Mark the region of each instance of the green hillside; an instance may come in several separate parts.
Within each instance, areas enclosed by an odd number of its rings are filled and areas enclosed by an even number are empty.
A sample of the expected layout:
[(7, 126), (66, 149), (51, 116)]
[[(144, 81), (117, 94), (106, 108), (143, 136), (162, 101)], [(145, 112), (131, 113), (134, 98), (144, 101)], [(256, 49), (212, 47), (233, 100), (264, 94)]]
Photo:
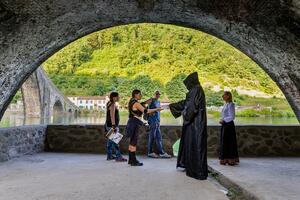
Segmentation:
[[(113, 90), (119, 91), (126, 100), (133, 88), (140, 88), (146, 96), (150, 96), (156, 88), (163, 92), (164, 97), (174, 101), (183, 97), (186, 92), (181, 82), (187, 74), (197, 71), (201, 82), (205, 89), (210, 103), (214, 105), (221, 104), (220, 97), (221, 93), (212, 91), (215, 86), (233, 88), (241, 88), (245, 90), (254, 90), (269, 96), (282, 96), (281, 91), (263, 70), (253, 61), (242, 53), (223, 41), (204, 33), (194, 30), (171, 25), (151, 24), (136, 24), (116, 27), (93, 33), (72, 43), (48, 59), (43, 65), (47, 73), (62, 92), (67, 95), (103, 95)], [(243, 97), (234, 92), (237, 101), (243, 101)]]

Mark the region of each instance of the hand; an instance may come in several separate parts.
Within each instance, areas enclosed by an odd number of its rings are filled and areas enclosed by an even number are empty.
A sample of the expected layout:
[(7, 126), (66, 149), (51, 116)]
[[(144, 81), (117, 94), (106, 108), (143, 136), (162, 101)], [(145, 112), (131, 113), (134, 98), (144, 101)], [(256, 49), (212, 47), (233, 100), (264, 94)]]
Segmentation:
[(161, 107), (159, 107), (155, 109), (159, 112), (165, 109)]
[(118, 128), (114, 125), (112, 125), (112, 128), (114, 132), (117, 132)]
[(224, 124), (225, 121), (224, 120), (220, 120), (219, 122), (220, 124)]
[(151, 98), (147, 100), (146, 99), (145, 103), (148, 104), (148, 105), (152, 103), (153, 99)]

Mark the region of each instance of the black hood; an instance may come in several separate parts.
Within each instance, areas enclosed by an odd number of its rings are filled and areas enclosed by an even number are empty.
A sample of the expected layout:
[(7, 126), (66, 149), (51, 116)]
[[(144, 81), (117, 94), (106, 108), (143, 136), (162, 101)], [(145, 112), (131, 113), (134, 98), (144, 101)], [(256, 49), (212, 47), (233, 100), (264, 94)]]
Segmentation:
[(187, 78), (183, 81), (187, 89), (189, 90), (195, 87), (195, 86), (199, 86), (200, 84), (198, 77), (198, 73), (196, 72), (193, 73), (187, 76)]

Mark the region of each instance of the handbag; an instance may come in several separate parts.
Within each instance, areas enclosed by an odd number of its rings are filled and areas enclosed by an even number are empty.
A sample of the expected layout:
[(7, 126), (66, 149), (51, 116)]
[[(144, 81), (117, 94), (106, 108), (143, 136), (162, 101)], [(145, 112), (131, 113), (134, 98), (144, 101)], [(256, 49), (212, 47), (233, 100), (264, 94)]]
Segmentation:
[(118, 144), (121, 140), (123, 137), (123, 136), (119, 131), (119, 129), (117, 129), (116, 133), (112, 127), (108, 132), (107, 131), (106, 137), (111, 140), (115, 143)]

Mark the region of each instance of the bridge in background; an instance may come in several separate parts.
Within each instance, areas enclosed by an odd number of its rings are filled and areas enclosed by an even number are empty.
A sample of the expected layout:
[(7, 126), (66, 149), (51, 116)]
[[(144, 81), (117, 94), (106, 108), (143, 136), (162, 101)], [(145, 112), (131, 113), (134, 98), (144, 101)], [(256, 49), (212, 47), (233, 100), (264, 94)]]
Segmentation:
[(24, 110), (25, 116), (34, 117), (39, 117), (42, 119), (47, 119), (57, 113), (67, 112), (72, 113), (77, 113), (80, 109), (72, 103), (69, 99), (65, 97), (53, 83), (42, 68), (43, 67), (39, 67), (23, 84), (21, 88), (23, 100)]

